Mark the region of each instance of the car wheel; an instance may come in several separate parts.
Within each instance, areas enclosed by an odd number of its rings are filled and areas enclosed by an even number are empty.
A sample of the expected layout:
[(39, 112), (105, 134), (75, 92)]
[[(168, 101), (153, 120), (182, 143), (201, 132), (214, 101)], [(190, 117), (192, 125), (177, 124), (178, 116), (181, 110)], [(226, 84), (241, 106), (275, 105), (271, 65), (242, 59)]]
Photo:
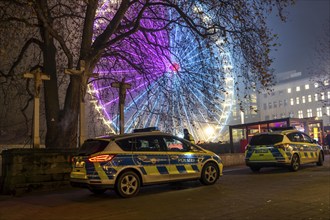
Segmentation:
[(254, 172), (259, 172), (261, 168), (262, 167), (254, 166), (250, 166), (250, 169)]
[(88, 189), (93, 193), (99, 195), (104, 193), (106, 190), (107, 189)]
[(219, 170), (216, 164), (214, 163), (208, 163), (206, 164), (205, 164), (202, 170), (201, 179), (200, 179), (203, 184), (206, 185), (210, 185), (215, 183), (219, 177)]
[(300, 167), (300, 160), (297, 154), (294, 154), (292, 157), (291, 161), (291, 165), (290, 167), (291, 171), (298, 171), (298, 170)]
[(317, 166), (323, 166), (324, 158), (324, 156), (322, 152), (319, 153), (318, 163), (317, 161)]
[(131, 171), (126, 171), (120, 175), (117, 181), (115, 188), (117, 194), (122, 197), (125, 198), (133, 197), (133, 196), (137, 195), (140, 189), (140, 179), (138, 175), (135, 172)]

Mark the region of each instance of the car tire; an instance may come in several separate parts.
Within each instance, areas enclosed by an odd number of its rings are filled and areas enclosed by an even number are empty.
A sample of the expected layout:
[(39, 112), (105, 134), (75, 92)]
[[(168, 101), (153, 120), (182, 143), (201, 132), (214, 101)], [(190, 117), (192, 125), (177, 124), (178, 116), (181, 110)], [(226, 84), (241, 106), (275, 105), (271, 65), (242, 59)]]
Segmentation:
[(250, 166), (250, 170), (251, 168), (252, 172), (256, 172), (255, 173), (260, 171), (261, 167), (255, 166)]
[(89, 189), (91, 192), (97, 195), (103, 194), (106, 190), (107, 189)]
[(323, 166), (324, 160), (324, 156), (322, 152), (320, 152), (319, 155), (318, 162), (316, 163), (318, 167), (319, 166)]
[(139, 177), (135, 172), (131, 171), (126, 171), (119, 176), (115, 186), (115, 190), (118, 195), (124, 198), (128, 198), (133, 197), (139, 193), (140, 187), (141, 182)]
[(295, 172), (299, 170), (300, 166), (300, 160), (298, 155), (296, 154), (295, 153), (292, 157), (291, 161), (290, 170)]
[(219, 170), (218, 166), (214, 163), (211, 162), (204, 165), (203, 170), (202, 168), (201, 178), (200, 180), (202, 184), (207, 185), (211, 185), (215, 183), (218, 180), (219, 176)]

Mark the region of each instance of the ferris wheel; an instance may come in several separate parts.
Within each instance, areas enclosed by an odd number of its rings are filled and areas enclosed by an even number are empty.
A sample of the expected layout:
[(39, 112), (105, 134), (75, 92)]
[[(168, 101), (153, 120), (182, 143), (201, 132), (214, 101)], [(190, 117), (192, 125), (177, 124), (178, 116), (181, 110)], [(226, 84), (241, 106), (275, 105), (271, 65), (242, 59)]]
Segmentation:
[[(132, 86), (127, 91), (124, 111), (125, 119), (125, 133), (138, 128), (157, 127), (162, 131), (169, 132), (179, 136), (183, 136), (183, 129), (187, 128), (196, 140), (211, 141), (216, 141), (220, 140), (231, 111), (234, 95), (235, 73), (230, 53), (223, 45), (222, 39), (217, 40), (212, 46), (205, 41), (196, 39), (194, 33), (186, 27), (175, 25), (168, 30), (155, 33), (145, 42), (145, 36), (138, 32), (131, 38), (142, 43), (138, 50), (127, 40), (127, 44), (122, 43), (120, 47), (125, 49), (130, 54), (139, 55), (137, 59), (143, 58), (145, 69), (153, 74), (143, 76), (124, 62), (106, 61), (112, 66), (111, 73), (117, 77), (119, 81), (124, 81)], [(114, 133), (119, 133), (118, 89), (111, 86), (111, 80), (95, 80), (89, 87), (89, 91), (95, 98), (95, 107), (103, 118), (103, 122)], [(143, 26), (150, 27), (156, 24), (150, 21), (144, 21)], [(157, 42), (158, 46), (151, 49), (148, 45)], [(169, 11), (166, 16), (172, 16)], [(142, 54), (137, 54), (139, 50)]]

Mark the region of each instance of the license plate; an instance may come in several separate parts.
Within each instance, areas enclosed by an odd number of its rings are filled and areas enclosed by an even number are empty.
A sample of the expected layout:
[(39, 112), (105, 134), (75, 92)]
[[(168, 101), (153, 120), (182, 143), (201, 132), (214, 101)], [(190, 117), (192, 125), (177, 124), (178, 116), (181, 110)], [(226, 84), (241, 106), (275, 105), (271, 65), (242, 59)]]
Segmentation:
[(268, 151), (268, 149), (257, 149), (256, 148), (255, 153), (267, 153)]

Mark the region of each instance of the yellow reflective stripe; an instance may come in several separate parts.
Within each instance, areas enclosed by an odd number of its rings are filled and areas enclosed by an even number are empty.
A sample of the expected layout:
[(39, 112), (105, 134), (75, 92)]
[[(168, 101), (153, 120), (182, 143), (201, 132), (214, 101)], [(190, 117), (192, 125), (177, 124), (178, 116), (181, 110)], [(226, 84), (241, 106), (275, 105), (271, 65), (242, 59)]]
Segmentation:
[(180, 174), (180, 172), (178, 170), (176, 165), (171, 165), (168, 167), (168, 171), (169, 170), (171, 174)]
[(196, 173), (195, 169), (194, 171), (191, 165), (184, 165), (185, 169), (186, 169), (187, 173)]
[(143, 166), (143, 167), (147, 174), (148, 175), (158, 173), (156, 174), (160, 174), (160, 173), (156, 166)]
[(108, 177), (102, 168), (100, 164), (101, 163), (94, 163), (94, 165), (95, 169), (98, 174), (98, 176), (99, 176), (101, 180), (106, 180), (110, 179)]

